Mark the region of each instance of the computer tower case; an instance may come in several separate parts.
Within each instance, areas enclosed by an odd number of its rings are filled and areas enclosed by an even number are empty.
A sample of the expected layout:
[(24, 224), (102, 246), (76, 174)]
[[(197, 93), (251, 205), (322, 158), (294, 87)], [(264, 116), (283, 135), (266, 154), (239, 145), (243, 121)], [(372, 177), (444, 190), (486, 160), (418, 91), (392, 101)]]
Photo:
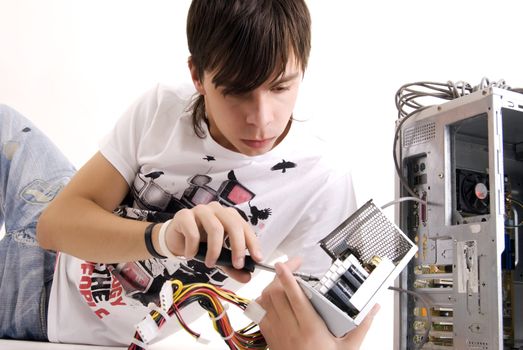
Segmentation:
[(523, 206), (523, 95), (506, 89), (487, 87), (450, 101), (424, 109), (401, 123), (398, 119), (398, 142), (395, 150), (400, 171), (396, 176), (396, 198), (411, 196), (400, 182), (400, 175), (416, 196), (425, 201), (404, 200), (396, 207), (395, 216), (396, 223), (407, 236), (418, 245), (418, 252), (395, 282), (397, 286), (419, 294), (419, 298), (405, 293), (395, 293), (395, 350), (426, 349), (470, 349), (479, 350), (508, 349), (523, 349)]

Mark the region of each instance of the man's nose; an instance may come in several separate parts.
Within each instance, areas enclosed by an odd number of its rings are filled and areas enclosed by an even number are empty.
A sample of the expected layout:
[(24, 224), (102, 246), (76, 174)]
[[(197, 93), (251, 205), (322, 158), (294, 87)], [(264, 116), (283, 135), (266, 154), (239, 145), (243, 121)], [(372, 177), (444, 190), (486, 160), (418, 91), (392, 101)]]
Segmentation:
[(263, 127), (271, 123), (273, 119), (273, 112), (270, 103), (270, 97), (266, 94), (262, 92), (252, 94), (251, 103), (247, 117), (247, 123), (254, 125), (258, 127)]

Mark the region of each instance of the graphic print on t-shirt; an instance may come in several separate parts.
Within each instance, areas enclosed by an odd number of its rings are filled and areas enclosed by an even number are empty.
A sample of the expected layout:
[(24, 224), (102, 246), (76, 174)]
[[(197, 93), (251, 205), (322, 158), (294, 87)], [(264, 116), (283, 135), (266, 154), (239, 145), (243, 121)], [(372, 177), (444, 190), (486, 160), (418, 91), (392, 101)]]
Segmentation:
[(252, 225), (257, 226), (260, 219), (261, 220), (266, 220), (271, 215), (272, 211), (270, 208), (260, 209), (262, 210), (259, 209), (255, 206), (251, 206), (250, 202), (249, 203), (251, 214), (249, 217), (250, 221)]
[(205, 155), (207, 156), (201, 159), (203, 159), (208, 161), (208, 162), (212, 161), (216, 161), (215, 157), (210, 155)]
[(84, 300), (98, 318), (102, 319), (110, 314), (110, 307), (124, 306), (128, 304), (123, 300), (124, 291), (119, 279), (113, 278), (109, 269), (105, 264), (97, 264), (89, 262), (83, 262), (80, 266), (81, 272), (79, 286), (79, 291)]
[(285, 161), (284, 158), (282, 161), (276, 164), (272, 167), (271, 168), (272, 171), (282, 170), (282, 173), (285, 173), (287, 169), (294, 168), (298, 165), (297, 164), (289, 161)]
[[(197, 174), (187, 179), (188, 185), (179, 198), (161, 187), (156, 180), (165, 175), (163, 171), (153, 171), (146, 174), (138, 173), (131, 187), (130, 193), (123, 204), (113, 212), (122, 217), (151, 222), (164, 222), (172, 218), (177, 211), (184, 208), (192, 208), (197, 205), (216, 201), (225, 206), (235, 208), (244, 219), (256, 226), (262, 220), (267, 220), (271, 214), (271, 208), (260, 209), (250, 203), (256, 195), (252, 191), (238, 181), (232, 169), (227, 175), (227, 179), (219, 184), (217, 189), (211, 186), (213, 179), (208, 175)], [(97, 275), (93, 277), (87, 273), (82, 274), (83, 287), (82, 294), (90, 293), (85, 287), (96, 286), (101, 272), (113, 277), (112, 281), (107, 281), (105, 286), (112, 284), (124, 290), (126, 296), (131, 297), (146, 306), (151, 302), (158, 304), (159, 293), (163, 284), (166, 280), (178, 279), (184, 283), (210, 283), (221, 287), (228, 276), (220, 269), (206, 267), (204, 263), (198, 260), (172, 259), (158, 259), (152, 258), (148, 260), (108, 265), (96, 264)], [(98, 305), (96, 300), (85, 298), (88, 303), (99, 317), (104, 316), (103, 308)], [(246, 213), (235, 206), (247, 202), (251, 213)], [(108, 289), (108, 295), (117, 295)], [(113, 301), (108, 296), (103, 301)], [(93, 295), (96, 291), (90, 290)]]

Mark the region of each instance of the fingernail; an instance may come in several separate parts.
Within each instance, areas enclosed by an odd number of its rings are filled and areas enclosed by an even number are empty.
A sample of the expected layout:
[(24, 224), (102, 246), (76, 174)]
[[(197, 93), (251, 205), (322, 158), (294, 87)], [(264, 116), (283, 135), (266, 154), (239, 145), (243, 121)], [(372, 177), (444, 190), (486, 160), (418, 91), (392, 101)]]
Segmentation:
[(238, 257), (236, 260), (235, 267), (238, 269), (240, 269), (244, 267), (244, 257), (242, 256), (243, 257)]
[(371, 310), (370, 314), (371, 314), (372, 317), (376, 315), (380, 309), (382, 307), (378, 304), (375, 304)]
[(280, 264), (279, 262), (275, 264), (275, 269), (276, 275), (280, 276), (281, 275), (283, 271), (282, 269), (281, 262)]
[(257, 261), (262, 261), (263, 259), (263, 255), (261, 251), (262, 250), (256, 249), (250, 249), (250, 254), (253, 259)]

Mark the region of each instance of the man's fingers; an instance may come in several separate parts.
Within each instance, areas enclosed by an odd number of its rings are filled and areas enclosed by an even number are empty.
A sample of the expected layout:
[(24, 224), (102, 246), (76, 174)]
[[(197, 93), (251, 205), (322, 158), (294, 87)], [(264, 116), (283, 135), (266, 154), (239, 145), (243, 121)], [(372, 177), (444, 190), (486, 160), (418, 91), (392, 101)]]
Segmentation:
[[(280, 265), (280, 264), (285, 266), (288, 269), (293, 272), (297, 271), (301, 265), (302, 261), (303, 260), (299, 257), (292, 257), (284, 263), (283, 264), (279, 263), (276, 264), (276, 266)], [(279, 270), (281, 266), (280, 267), (276, 267), (278, 273), (278, 268)]]
[(291, 327), (294, 329), (299, 329), (299, 323), (298, 318), (292, 306), (293, 301), (288, 298), (287, 292), (284, 288), (284, 286), (276, 280), (273, 287), (273, 291), (268, 295), (274, 308), (274, 311), (278, 317), (282, 324), (283, 324), (287, 327)]
[(222, 222), (224, 229), (227, 234), (231, 248), (232, 256), (232, 263), (235, 268), (240, 269), (244, 267), (246, 248), (245, 235), (243, 222), (245, 221), (239, 215), (235, 208), (225, 208), (221, 207), (216, 210), (216, 217)]
[(206, 236), (207, 244), (207, 250), (205, 258), (205, 263), (207, 267), (214, 267), (222, 249), (224, 236), (224, 227), (219, 217), (215, 216), (211, 209), (205, 206), (201, 206), (197, 212), (197, 221), (200, 225), (201, 229), (205, 232), (204, 236)]
[[(189, 259), (193, 258), (197, 251), (200, 240), (200, 235), (194, 214), (190, 209), (182, 209), (176, 213), (170, 225), (173, 229), (172, 235), (177, 237), (170, 238), (171, 246), (168, 241), (168, 247), (177, 255), (182, 255)], [(180, 238), (182, 238), (183, 242), (180, 247)]]
[[(208, 204), (200, 204), (191, 209), (183, 209), (177, 212), (173, 219), (168, 237), (168, 247), (177, 255), (182, 255), (191, 260), (198, 252), (200, 241), (207, 241), (207, 250), (204, 262), (207, 267), (214, 267), (223, 248), (224, 238), (227, 234), (230, 245), (232, 256), (232, 265), (237, 269), (242, 269), (245, 265), (246, 250), (248, 249), (252, 258), (256, 261), (262, 261), (261, 251), (257, 237), (250, 226), (234, 208), (224, 207), (216, 201)], [(251, 279), (249, 274), (243, 271), (238, 273), (228, 273), (234, 278), (241, 282), (246, 282)]]
[(249, 223), (243, 220), (243, 230), (245, 234), (245, 243), (249, 251), (251, 256), (255, 261), (260, 262), (263, 260), (263, 256), (259, 241), (255, 233)]
[(291, 307), (299, 322), (306, 322), (310, 321), (310, 317), (318, 317), (309, 300), (292, 274), (292, 271), (296, 271), (301, 264), (301, 258), (290, 258), (285, 264), (277, 263), (275, 266), (278, 278), (290, 302)]

